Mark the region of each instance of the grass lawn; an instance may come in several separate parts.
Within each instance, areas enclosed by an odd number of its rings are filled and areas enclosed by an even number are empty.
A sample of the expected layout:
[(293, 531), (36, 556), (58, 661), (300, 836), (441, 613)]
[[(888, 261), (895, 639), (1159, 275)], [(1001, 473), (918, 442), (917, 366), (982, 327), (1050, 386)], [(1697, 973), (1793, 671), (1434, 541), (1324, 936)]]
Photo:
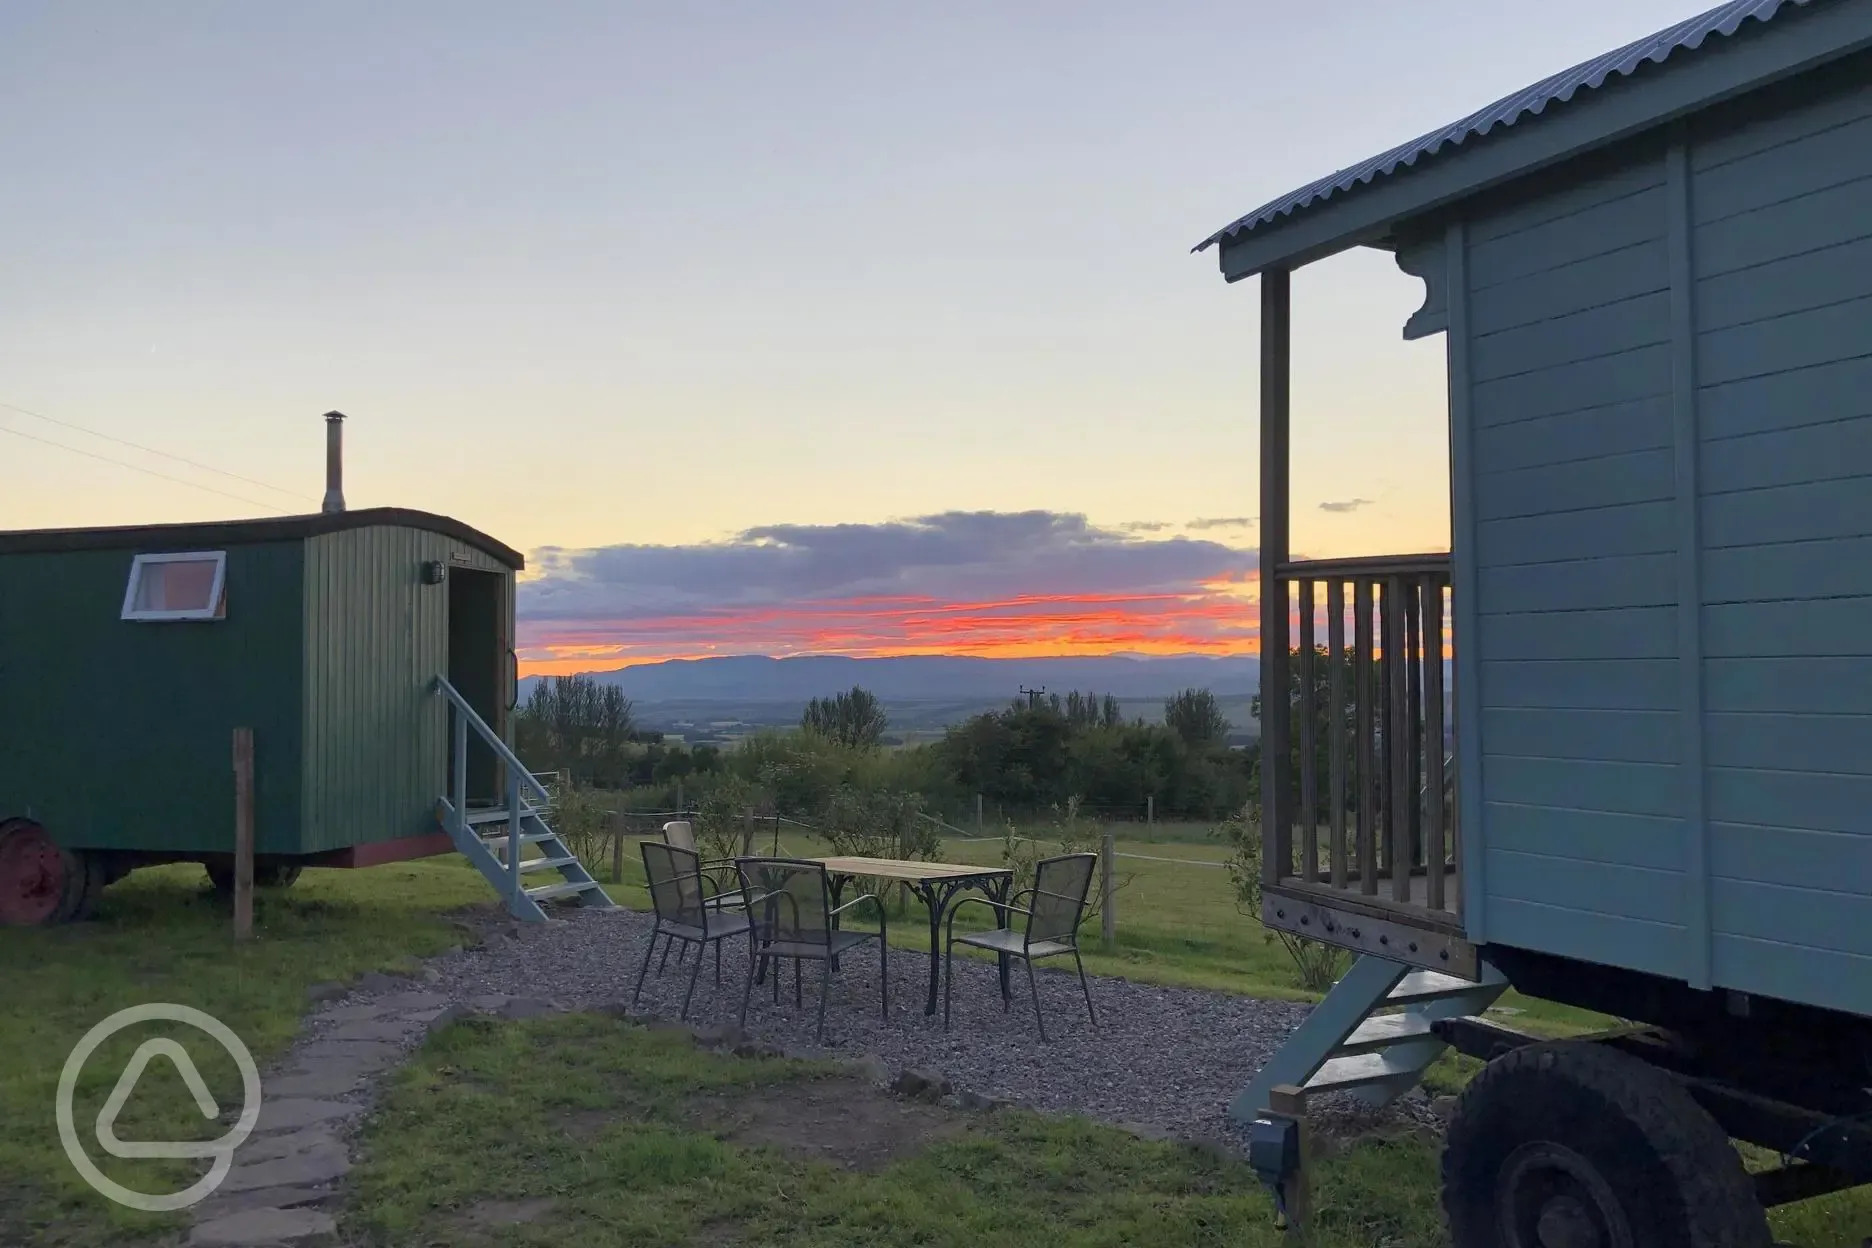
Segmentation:
[[(290, 890), (258, 896), (255, 940), (238, 945), (232, 940), (230, 910), (210, 895), (199, 866), (140, 870), (108, 889), (98, 921), (56, 929), (0, 930), (0, 1119), (0, 1243), (53, 1247), (159, 1243), (184, 1222), (174, 1217), (134, 1213), (99, 1197), (79, 1179), (62, 1150), (54, 1122), (55, 1093), (64, 1059), (87, 1030), (120, 1007), (169, 1001), (205, 1010), (235, 1030), (262, 1064), (292, 1040), (311, 984), (393, 967), (403, 958), (433, 954), (462, 939), (441, 913), (489, 898), (489, 889), (478, 876), (447, 859), (357, 871), (308, 871)], [(124, 1161), (103, 1155), (89, 1129), (136, 1046), (158, 1031), (135, 1025), (112, 1038), (86, 1063), (74, 1101), (78, 1133), (105, 1174), (134, 1189), (177, 1192), (198, 1172), (172, 1161)], [(172, 1064), (152, 1062), (120, 1119), (119, 1137), (127, 1140), (216, 1138), (226, 1127), (205, 1122)], [(239, 1107), (242, 1086), (234, 1063), (206, 1038), (188, 1048), (219, 1106)]]
[[(876, 1142), (895, 1159), (883, 1169), (811, 1164), (770, 1150), (808, 1084), (824, 1092), (823, 1070), (697, 1054), (684, 1040), (589, 1018), (535, 1024), (467, 1023), (439, 1036), (407, 1074), (371, 1130), (348, 1224), (378, 1243), (566, 1243), (682, 1243), (681, 1228), (714, 1223), (700, 1243), (1019, 1242), (1043, 1233), (1061, 1243), (1274, 1244), (1268, 1201), (1241, 1166), (1094, 1127), (1012, 1115), (954, 1121), (930, 1109), (923, 1134), (904, 1145)], [(89, 1248), (175, 1244), (182, 1219), (130, 1213), (95, 1196), (69, 1168), (53, 1125), (54, 1091), (65, 1055), (88, 1027), (125, 1005), (164, 1000), (207, 1009), (242, 1035), (263, 1064), (290, 1041), (312, 984), (395, 967), (458, 942), (448, 911), (493, 902), (488, 886), (464, 861), (452, 857), (361, 871), (310, 871), (290, 890), (260, 898), (256, 941), (235, 946), (226, 910), (209, 896), (195, 867), (140, 871), (107, 891), (99, 921), (65, 929), (1, 932), (0, 1119), (14, 1129), (0, 1134), (0, 1243)], [(1264, 996), (1302, 997), (1284, 953), (1235, 909), (1224, 871), (1188, 863), (1125, 859), (1117, 948), (1087, 956), (1093, 972)], [(1320, 1200), (1331, 1210), (1321, 1244), (1436, 1245), (1433, 1145), (1413, 1137), (1363, 1144), (1322, 1167)], [(171, 1067), (155, 1063), (121, 1119), (125, 1140), (214, 1135)], [(1872, 1199), (1847, 1195), (1802, 1203), (1776, 1215), (1777, 1229), (1810, 1248), (1850, 1248), (1872, 1223)], [(75, 1115), (84, 1136), (132, 1050), (150, 1032), (130, 1028), (87, 1064)], [(145, 1190), (176, 1190), (189, 1180), (174, 1164), (93, 1156), (110, 1176)], [(1556, 1033), (1596, 1023), (1591, 1017), (1510, 997), (1514, 1024)], [(203, 1061), (203, 1073), (222, 1107), (240, 1101), (233, 1063)], [(1158, 858), (1222, 858), (1220, 844), (1162, 841), (1138, 850)], [(892, 944), (927, 951), (927, 929), (915, 913), (894, 918)], [(1000, 844), (948, 842), (944, 858), (998, 863)], [(1432, 1071), (1432, 1091), (1455, 1090), (1474, 1064), (1451, 1058)], [(633, 845), (618, 899), (647, 906)], [(753, 1090), (747, 1104), (774, 1119), (736, 1125), (724, 1097)], [(782, 839), (793, 854), (820, 848), (796, 834)], [(476, 1202), (535, 1199), (553, 1203), (472, 1208)], [(817, 1111), (841, 1134), (836, 1104)]]

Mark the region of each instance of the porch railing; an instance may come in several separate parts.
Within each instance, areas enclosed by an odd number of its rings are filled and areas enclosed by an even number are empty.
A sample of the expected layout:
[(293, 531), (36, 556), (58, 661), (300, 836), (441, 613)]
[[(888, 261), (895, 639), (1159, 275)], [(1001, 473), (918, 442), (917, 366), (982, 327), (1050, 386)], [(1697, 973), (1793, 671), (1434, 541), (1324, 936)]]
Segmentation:
[(1450, 582), (1447, 554), (1294, 561), (1275, 571), (1298, 634), (1286, 661), (1286, 688), (1263, 689), (1263, 747), (1269, 742), (1268, 724), (1285, 724), (1285, 750), (1272, 750), (1268, 775), (1279, 795), (1278, 815), (1264, 832), (1264, 884), (1300, 884), (1313, 894), (1323, 889), (1392, 906), (1451, 913), (1460, 907), (1459, 853), (1444, 645)]

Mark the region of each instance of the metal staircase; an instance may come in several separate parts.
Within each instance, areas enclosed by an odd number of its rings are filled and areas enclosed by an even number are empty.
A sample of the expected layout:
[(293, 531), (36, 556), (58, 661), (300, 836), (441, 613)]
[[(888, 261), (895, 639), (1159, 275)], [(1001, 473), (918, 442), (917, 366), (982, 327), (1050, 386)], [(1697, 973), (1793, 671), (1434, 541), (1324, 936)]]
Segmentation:
[[(437, 817), (457, 848), (501, 893), (510, 914), (523, 921), (543, 922), (548, 918), (540, 903), (560, 898), (573, 898), (584, 906), (611, 907), (616, 905), (544, 819), (552, 795), (446, 679), (437, 676), (434, 690), (452, 706), (453, 794), (438, 799)], [(505, 767), (508, 779), (504, 806), (494, 810), (468, 810), (466, 792), (468, 733), (471, 728), (488, 744)], [(528, 886), (526, 880), (556, 871), (560, 880)], [(526, 857), (530, 845), (539, 856)]]
[(1230, 1117), (1247, 1124), (1269, 1108), (1272, 1089), (1286, 1084), (1308, 1093), (1345, 1092), (1374, 1107), (1381, 1107), (1416, 1085), (1447, 1046), (1433, 1032), (1430, 1025), (1445, 1018), (1480, 1016), (1508, 987), (1506, 979), (1484, 962), (1479, 983), (1370, 955), (1361, 957), (1230, 1106)]

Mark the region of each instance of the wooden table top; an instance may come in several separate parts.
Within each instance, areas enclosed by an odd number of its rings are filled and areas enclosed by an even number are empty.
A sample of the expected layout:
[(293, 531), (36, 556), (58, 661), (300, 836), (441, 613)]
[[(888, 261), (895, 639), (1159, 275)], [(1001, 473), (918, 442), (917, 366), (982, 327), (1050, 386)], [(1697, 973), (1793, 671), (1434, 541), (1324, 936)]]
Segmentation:
[(833, 856), (814, 859), (832, 873), (837, 874), (905, 881), (922, 881), (955, 878), (1012, 874), (1007, 868), (852, 856)]

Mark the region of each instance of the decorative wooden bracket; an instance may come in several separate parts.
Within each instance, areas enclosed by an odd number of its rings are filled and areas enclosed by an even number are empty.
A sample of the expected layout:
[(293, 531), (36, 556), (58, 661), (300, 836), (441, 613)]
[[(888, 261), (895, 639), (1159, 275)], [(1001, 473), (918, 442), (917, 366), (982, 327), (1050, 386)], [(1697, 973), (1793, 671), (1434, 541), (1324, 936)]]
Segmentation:
[(1424, 303), (1406, 322), (1403, 332), (1404, 340), (1415, 340), (1448, 330), (1447, 272), (1445, 238), (1440, 234), (1420, 240), (1399, 243), (1394, 259), (1401, 271), (1424, 282), (1426, 290)]

